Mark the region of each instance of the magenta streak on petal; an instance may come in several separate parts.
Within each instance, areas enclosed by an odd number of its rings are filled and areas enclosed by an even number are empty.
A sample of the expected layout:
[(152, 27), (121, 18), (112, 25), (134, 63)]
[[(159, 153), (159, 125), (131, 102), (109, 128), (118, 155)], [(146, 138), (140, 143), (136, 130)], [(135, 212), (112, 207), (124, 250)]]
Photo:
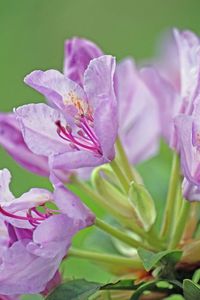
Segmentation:
[(71, 143), (74, 148), (78, 150), (80, 150), (80, 148), (86, 149), (99, 154), (102, 155), (102, 151), (97, 138), (91, 129), (85, 117), (80, 117), (79, 122), (77, 122), (79, 128), (83, 129), (78, 131), (78, 136), (73, 135), (72, 132), (71, 128), (68, 126), (64, 127), (59, 120), (55, 123), (57, 127), (57, 132), (60, 137), (65, 140)]

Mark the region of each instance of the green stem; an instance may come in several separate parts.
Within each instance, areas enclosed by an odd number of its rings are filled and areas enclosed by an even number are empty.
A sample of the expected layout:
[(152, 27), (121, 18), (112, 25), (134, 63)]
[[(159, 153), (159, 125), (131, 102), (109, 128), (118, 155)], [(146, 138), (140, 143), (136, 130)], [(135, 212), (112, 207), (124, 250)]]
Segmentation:
[(72, 248), (69, 249), (68, 254), (70, 256), (76, 257), (79, 258), (86, 259), (98, 262), (104, 263), (115, 264), (125, 266), (136, 269), (143, 269), (143, 267), (141, 261), (137, 258), (129, 258), (123, 257), (116, 255), (107, 254), (103, 253), (99, 253), (91, 251), (82, 250), (78, 249), (72, 247)]
[(141, 247), (145, 247), (144, 243), (136, 240), (131, 237), (127, 234), (121, 231), (107, 223), (97, 218), (96, 219), (95, 225), (102, 230), (114, 237), (128, 245), (135, 248)]
[(181, 240), (186, 225), (186, 221), (189, 214), (190, 208), (190, 202), (184, 199), (183, 198), (182, 208), (176, 225), (169, 245), (169, 249), (173, 249), (177, 247), (177, 246)]
[[(108, 212), (116, 218), (120, 223), (125, 225), (132, 229), (136, 234), (147, 241), (149, 245), (152, 245), (160, 249), (162, 248), (162, 245), (160, 241), (154, 237), (152, 237), (150, 233), (145, 232), (143, 228), (139, 227), (134, 221), (135, 220), (130, 220), (126, 217), (125, 219), (124, 217), (118, 209), (119, 208), (112, 205), (112, 207), (110, 206), (108, 201), (107, 201), (100, 195), (91, 189), (90, 186), (80, 181), (76, 178), (74, 178), (73, 182), (88, 196), (93, 200), (100, 206), (104, 208)], [(144, 247), (144, 243), (142, 246)]]
[(170, 178), (169, 187), (164, 215), (163, 223), (161, 231), (161, 236), (164, 236), (168, 238), (171, 228), (173, 212), (174, 210), (174, 205), (176, 197), (177, 188), (179, 181), (180, 170), (179, 167), (179, 157), (177, 153), (174, 153), (172, 165), (171, 174)]
[(112, 169), (119, 181), (123, 190), (126, 193), (124, 194), (128, 194), (129, 190), (129, 182), (127, 178), (121, 170), (121, 169), (117, 163), (116, 160), (113, 160), (110, 164), (110, 165)]
[(133, 171), (133, 169), (128, 159), (124, 149), (119, 138), (117, 138), (116, 143), (117, 152), (119, 156), (120, 163), (122, 166), (126, 175), (130, 181), (136, 181), (136, 179), (135, 175)]
[[(100, 195), (95, 191), (91, 188), (90, 187), (90, 186), (85, 183), (80, 181), (75, 177), (73, 179), (73, 183), (79, 188), (90, 198), (98, 205), (102, 207), (107, 211), (115, 215), (117, 213), (114, 208), (110, 207), (109, 203)], [(119, 215), (119, 212), (118, 213)]]

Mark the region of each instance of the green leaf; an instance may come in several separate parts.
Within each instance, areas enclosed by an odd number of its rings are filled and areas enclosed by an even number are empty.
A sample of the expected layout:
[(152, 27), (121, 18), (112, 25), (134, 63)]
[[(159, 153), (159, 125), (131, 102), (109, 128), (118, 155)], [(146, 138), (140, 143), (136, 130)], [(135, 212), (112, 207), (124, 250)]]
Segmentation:
[(105, 290), (134, 290), (140, 286), (140, 284), (136, 285), (134, 284), (134, 280), (128, 279), (126, 280), (121, 280), (115, 283), (108, 284), (101, 287), (103, 288), (100, 289)]
[(88, 297), (96, 293), (97, 291), (102, 290), (133, 290), (137, 289), (140, 285), (136, 285), (134, 284), (134, 280), (129, 279), (127, 280), (121, 280), (114, 283), (107, 284), (105, 285), (98, 283), (93, 282), (89, 282), (83, 279), (76, 279), (78, 280), (73, 280), (62, 284), (55, 289), (51, 294), (47, 296), (46, 300), (63, 300), (67, 299), (74, 300), (88, 300)]
[(200, 280), (200, 269), (197, 269), (194, 273), (192, 279), (192, 280), (194, 283), (198, 283)]
[(164, 299), (167, 300), (185, 300), (183, 297), (183, 296), (176, 294), (174, 295), (172, 295)]
[(200, 285), (199, 285), (195, 283), (192, 280), (186, 279), (183, 282), (183, 286), (184, 296), (186, 300), (199, 300), (200, 298)]
[(98, 291), (101, 288), (102, 284), (93, 282), (89, 282), (83, 279), (76, 279), (78, 280), (73, 280), (66, 283), (64, 283), (57, 287), (46, 299), (49, 300), (63, 300), (67, 299), (74, 300), (88, 300), (88, 297), (92, 295)]
[(135, 210), (135, 212), (138, 218), (141, 222), (146, 230), (149, 230), (154, 223), (156, 219), (156, 211), (155, 207), (154, 202), (150, 194), (147, 190), (144, 185), (140, 184), (135, 183), (137, 182), (132, 182), (130, 186), (129, 193), (129, 199), (133, 206)]
[[(130, 300), (136, 300), (140, 299), (140, 296), (145, 292), (162, 292), (168, 295), (173, 294), (178, 291), (179, 293), (182, 289), (181, 284), (178, 283), (180, 282), (174, 281), (168, 281), (154, 280), (156, 281), (151, 281), (143, 284), (138, 287), (135, 291)], [(191, 298), (190, 300), (192, 300)]]
[(156, 281), (150, 281), (152, 282), (148, 282), (141, 285), (134, 293), (130, 299), (131, 300), (138, 300), (142, 294), (146, 291), (155, 291), (162, 290), (162, 288), (158, 288), (157, 285), (158, 282)]
[(182, 253), (182, 251), (178, 250), (168, 250), (157, 253), (152, 252), (144, 249), (143, 248), (139, 248), (138, 250), (138, 254), (142, 261), (145, 269), (148, 271), (155, 267), (160, 263), (161, 264), (170, 264), (174, 265), (180, 260)]

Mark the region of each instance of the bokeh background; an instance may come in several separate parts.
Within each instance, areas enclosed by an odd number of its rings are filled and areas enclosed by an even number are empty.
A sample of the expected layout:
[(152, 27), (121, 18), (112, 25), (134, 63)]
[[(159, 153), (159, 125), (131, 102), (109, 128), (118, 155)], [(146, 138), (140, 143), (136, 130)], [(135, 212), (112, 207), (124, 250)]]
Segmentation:
[[(20, 105), (27, 103), (45, 101), (41, 96), (23, 83), (23, 79), (25, 75), (35, 69), (45, 69), (54, 68), (62, 70), (63, 60), (63, 46), (65, 40), (74, 36), (86, 37), (96, 42), (106, 53), (114, 55), (119, 60), (126, 56), (132, 56), (138, 61), (147, 59), (156, 54), (156, 45), (162, 33), (175, 26), (182, 29), (186, 28), (191, 29), (200, 34), (200, 25), (199, 18), (200, 0), (66, 0), (0, 0), (0, 111), (7, 112)], [(138, 168), (144, 176), (146, 182), (157, 202), (157, 206), (162, 209), (164, 196), (166, 191), (171, 157), (166, 147), (162, 146), (159, 156), (144, 164)], [(0, 168), (8, 167), (14, 176), (12, 187), (16, 196), (34, 186), (41, 187), (51, 187), (47, 179), (29, 173), (20, 167), (6, 154), (4, 150), (0, 148)], [(65, 266), (65, 276), (86, 277), (86, 279), (107, 281), (110, 276), (99, 268), (86, 262), (70, 259)], [(75, 240), (76, 246), (83, 243), (87, 232), (79, 235)], [(93, 205), (91, 200), (85, 199), (98, 214), (104, 213)], [(103, 238), (99, 239), (99, 244), (103, 244)], [(36, 299), (35, 295), (32, 299)]]

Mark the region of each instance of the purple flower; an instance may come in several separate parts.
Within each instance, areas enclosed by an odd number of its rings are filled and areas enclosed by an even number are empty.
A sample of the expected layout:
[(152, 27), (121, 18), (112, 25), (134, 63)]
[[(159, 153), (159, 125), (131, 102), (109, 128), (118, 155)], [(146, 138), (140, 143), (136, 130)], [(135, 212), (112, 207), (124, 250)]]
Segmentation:
[[(70, 247), (72, 238), (79, 230), (93, 224), (94, 220), (94, 216), (80, 201), (76, 196), (72, 198), (71, 194), (60, 184), (55, 187), (54, 195), (45, 190), (33, 189), (16, 200), (9, 189), (10, 177), (10, 172), (5, 169), (0, 172), (0, 209), (1, 227), (0, 252), (0, 294), (4, 295), (8, 295), (45, 292), (51, 285), (55, 277), (62, 259), (66, 256), (68, 248)], [(56, 203), (60, 214), (54, 214), (52, 210), (46, 207), (45, 203), (53, 198), (57, 201), (57, 194), (60, 200)], [(59, 201), (63, 204), (59, 208)]]
[[(42, 176), (49, 176), (50, 174), (48, 160), (48, 158), (44, 156), (35, 154), (31, 151), (29, 149), (24, 141), (21, 131), (19, 122), (16, 119), (15, 115), (11, 113), (0, 113), (0, 143), (6, 150), (15, 160), (17, 162), (23, 167), (28, 170)], [(59, 171), (59, 174), (57, 174), (63, 181), (67, 181), (70, 174)]]
[[(125, 149), (131, 162), (136, 163), (155, 155), (158, 149), (158, 137), (160, 132), (158, 118), (158, 111), (157, 104), (150, 91), (144, 83), (132, 60), (131, 59), (127, 59), (117, 65), (114, 81), (116, 96), (118, 104), (119, 126), (119, 134)], [(102, 55), (101, 49), (93, 43), (87, 40), (78, 38), (74, 38), (65, 42), (65, 61), (64, 74), (71, 79), (76, 81), (83, 85), (83, 79), (84, 73), (90, 61), (91, 60)]]
[(0, 113), (0, 143), (13, 158), (21, 165), (32, 172), (44, 176), (49, 176), (48, 159), (43, 156), (38, 156), (34, 154), (29, 150), (24, 141), (21, 132), (19, 124), (16, 119), (14, 114), (8, 113)]
[[(177, 148), (177, 141), (174, 129), (174, 117), (182, 113), (187, 115), (191, 115), (193, 111), (195, 99), (198, 95), (199, 91), (200, 69), (200, 40), (195, 34), (189, 31), (183, 31), (181, 32), (176, 29), (173, 30), (175, 44), (172, 48), (176, 49), (175, 53), (176, 53), (178, 61), (177, 66), (178, 68), (176, 77), (178, 77), (179, 84), (173, 83), (171, 85), (171, 79), (175, 76), (171, 74), (164, 79), (158, 72), (151, 68), (144, 70), (143, 75), (146, 82), (153, 91), (157, 93), (160, 104), (161, 125), (164, 131), (163, 135), (166, 137), (171, 146)], [(163, 73), (163, 68), (160, 72)], [(165, 72), (169, 74), (168, 70)]]
[(54, 108), (48, 106), (44, 104), (32, 104), (19, 107), (16, 111), (17, 118), (20, 122), (24, 139), (30, 150), (36, 154), (50, 157), (51, 165), (52, 169), (75, 169), (83, 167), (93, 167), (113, 160), (115, 154), (114, 149), (114, 145), (117, 133), (117, 105), (114, 92), (113, 83), (113, 79), (115, 68), (115, 59), (111, 56), (102, 56), (91, 61), (84, 74), (84, 79), (83, 88), (75, 82), (66, 77), (58, 71), (50, 70), (45, 72), (41, 71), (34, 71), (25, 78), (25, 82), (43, 94), (50, 101)]
[(118, 102), (119, 118), (119, 135), (131, 163), (138, 163), (156, 154), (158, 150), (159, 146), (160, 129), (158, 107), (157, 102), (152, 92), (146, 85), (135, 65), (131, 59), (126, 59), (117, 66), (115, 78), (115, 89)]
[(200, 114), (200, 102), (198, 101), (195, 105), (193, 114), (189, 116), (184, 114), (180, 115), (175, 118), (175, 125), (179, 144), (181, 159), (181, 163), (183, 174), (185, 178), (183, 182), (183, 193), (187, 200), (200, 200), (200, 122), (199, 118)]

